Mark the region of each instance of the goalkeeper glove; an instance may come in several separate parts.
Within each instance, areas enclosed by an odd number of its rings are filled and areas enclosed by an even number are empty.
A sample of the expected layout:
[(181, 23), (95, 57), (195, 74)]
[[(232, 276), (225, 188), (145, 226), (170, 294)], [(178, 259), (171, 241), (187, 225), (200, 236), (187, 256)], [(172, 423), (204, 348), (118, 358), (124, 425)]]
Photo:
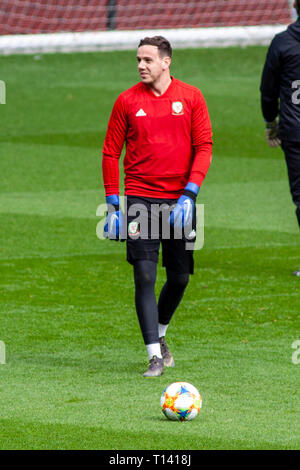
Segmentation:
[(281, 141), (278, 136), (278, 122), (277, 118), (272, 122), (266, 122), (266, 125), (265, 136), (267, 144), (271, 147), (276, 147), (280, 145)]
[(170, 215), (169, 219), (169, 223), (176, 229), (180, 229), (184, 227), (192, 227), (193, 213), (197, 195), (199, 191), (199, 186), (194, 183), (189, 182), (185, 188), (183, 195), (179, 198), (173, 210)]
[(108, 206), (108, 210), (105, 223), (103, 236), (106, 238), (117, 241), (120, 239), (124, 242), (124, 217), (122, 212), (119, 206), (119, 196), (117, 195), (106, 196), (106, 202)]

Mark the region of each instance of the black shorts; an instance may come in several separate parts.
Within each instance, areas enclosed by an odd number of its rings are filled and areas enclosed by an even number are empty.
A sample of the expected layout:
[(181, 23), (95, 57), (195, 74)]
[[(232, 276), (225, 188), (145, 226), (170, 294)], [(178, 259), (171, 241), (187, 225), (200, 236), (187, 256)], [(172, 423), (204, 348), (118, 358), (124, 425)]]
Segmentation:
[[(148, 260), (158, 263), (160, 244), (162, 245), (162, 265), (171, 270), (178, 273), (188, 273), (193, 274), (194, 270), (193, 249), (193, 242), (195, 241), (196, 225), (196, 211), (194, 211), (193, 220), (193, 234), (192, 238), (186, 238), (183, 232), (180, 234), (175, 234), (173, 229), (166, 222), (172, 206), (176, 204), (177, 199), (157, 199), (133, 196), (127, 196), (127, 260), (131, 265), (137, 260)], [(165, 237), (165, 229), (170, 231)]]

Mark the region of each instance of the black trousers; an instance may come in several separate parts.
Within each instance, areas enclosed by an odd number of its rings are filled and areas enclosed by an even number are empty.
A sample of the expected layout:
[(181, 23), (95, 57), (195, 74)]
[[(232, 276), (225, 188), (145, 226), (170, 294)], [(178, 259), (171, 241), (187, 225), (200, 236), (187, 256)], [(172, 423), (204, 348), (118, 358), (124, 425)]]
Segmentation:
[(290, 189), (293, 201), (296, 206), (296, 213), (298, 221), (300, 228), (300, 142), (295, 142), (283, 140), (282, 143), (282, 148), (284, 152), (288, 171), (288, 175), (289, 179)]

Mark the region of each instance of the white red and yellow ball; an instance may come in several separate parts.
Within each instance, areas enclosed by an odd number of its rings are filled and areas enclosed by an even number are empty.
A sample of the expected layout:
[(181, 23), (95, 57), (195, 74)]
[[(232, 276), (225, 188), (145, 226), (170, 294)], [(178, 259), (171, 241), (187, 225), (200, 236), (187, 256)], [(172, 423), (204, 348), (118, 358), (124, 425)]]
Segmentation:
[(161, 403), (162, 411), (169, 420), (189, 421), (195, 418), (201, 410), (202, 404), (202, 398), (196, 387), (186, 382), (175, 382), (166, 387), (161, 396)]

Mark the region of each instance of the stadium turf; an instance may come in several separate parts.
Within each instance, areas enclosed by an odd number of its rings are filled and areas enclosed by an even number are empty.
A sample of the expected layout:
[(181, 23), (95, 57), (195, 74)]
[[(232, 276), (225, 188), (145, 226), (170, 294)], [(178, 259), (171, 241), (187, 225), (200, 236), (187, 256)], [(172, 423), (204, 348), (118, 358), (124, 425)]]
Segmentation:
[[(1, 119), (0, 137), (1, 299), (0, 339), (6, 346), (6, 365), (0, 365), (0, 449), (299, 449), (299, 384), (300, 364), (296, 364), (300, 357), (292, 347), (295, 340), (300, 340), (299, 301), (300, 279), (292, 276), (292, 271), (300, 266), (299, 232), (289, 192), (285, 165), (281, 149), (268, 149), (264, 141), (264, 127), (259, 105), (259, 83), (266, 47), (199, 50), (176, 50), (171, 71), (178, 78), (201, 88), (208, 104), (214, 132), (214, 159), (197, 201), (205, 204), (205, 246), (195, 253), (196, 270), (168, 332), (168, 341), (177, 365), (155, 380), (141, 377), (148, 363), (135, 314), (132, 268), (125, 262), (125, 245), (96, 238), (96, 208), (104, 199), (100, 166), (100, 152), (110, 111), (117, 94), (137, 81), (135, 51), (0, 57), (0, 79), (7, 83), (6, 105), (0, 105)], [(160, 396), (166, 385), (178, 380), (192, 382), (203, 396), (203, 409), (195, 421), (183, 423), (167, 421), (160, 409)], [(164, 282), (164, 270), (159, 266), (157, 292)]]

